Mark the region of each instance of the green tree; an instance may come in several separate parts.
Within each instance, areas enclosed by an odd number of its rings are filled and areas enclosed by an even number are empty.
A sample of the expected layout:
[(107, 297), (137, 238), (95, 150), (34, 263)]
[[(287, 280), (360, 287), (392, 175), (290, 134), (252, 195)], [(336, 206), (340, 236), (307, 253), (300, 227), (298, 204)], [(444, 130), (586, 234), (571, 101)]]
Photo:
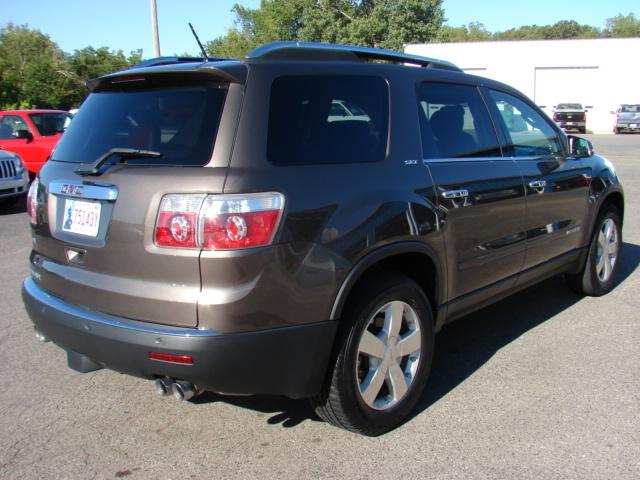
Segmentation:
[(488, 41), (492, 39), (492, 35), (481, 22), (470, 22), (467, 26), (453, 27), (447, 25), (443, 25), (438, 32), (438, 41), (445, 42), (457, 42), (480, 41)]
[(606, 26), (603, 34), (608, 37), (614, 37), (618, 38), (627, 37), (640, 37), (640, 20), (635, 17), (635, 14), (631, 13), (627, 15), (618, 14), (617, 16), (606, 19)]
[(58, 72), (67, 66), (64, 53), (48, 36), (37, 30), (30, 30), (27, 25), (18, 26), (9, 24), (0, 30), (0, 108), (33, 107), (50, 108), (64, 106), (74, 88), (73, 82)]
[(408, 43), (423, 43), (435, 38), (444, 18), (440, 0), (262, 0), (260, 8), (250, 9), (235, 5), (232, 11), (235, 16), (235, 26), (224, 36), (208, 42), (207, 49), (212, 56), (239, 57), (262, 44), (280, 40), (290, 40), (343, 43), (400, 50)]

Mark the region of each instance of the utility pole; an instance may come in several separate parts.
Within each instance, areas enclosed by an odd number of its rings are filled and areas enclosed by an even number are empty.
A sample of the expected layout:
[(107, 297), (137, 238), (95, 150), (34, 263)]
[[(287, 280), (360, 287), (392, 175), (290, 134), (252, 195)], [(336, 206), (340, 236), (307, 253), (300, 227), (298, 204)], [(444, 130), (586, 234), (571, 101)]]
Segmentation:
[(160, 54), (160, 48), (158, 27), (157, 14), (157, 9), (156, 0), (150, 0), (150, 7), (152, 26), (152, 33), (154, 49), (154, 56), (159, 58)]

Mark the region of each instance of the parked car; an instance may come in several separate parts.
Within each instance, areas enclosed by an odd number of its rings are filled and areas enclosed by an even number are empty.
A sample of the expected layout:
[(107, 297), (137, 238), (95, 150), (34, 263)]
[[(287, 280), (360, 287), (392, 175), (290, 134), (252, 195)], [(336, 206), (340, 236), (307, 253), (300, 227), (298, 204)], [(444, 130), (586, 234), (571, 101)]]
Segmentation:
[(38, 172), (55, 147), (71, 117), (68, 112), (55, 110), (9, 110), (0, 112), (0, 148), (17, 153), (23, 160), (32, 178)]
[(622, 104), (617, 108), (615, 112), (610, 112), (616, 115), (615, 123), (613, 130), (615, 134), (626, 132), (633, 132), (640, 131), (640, 104)]
[(7, 207), (12, 205), (18, 200), (27, 194), (29, 183), (29, 178), (28, 173), (20, 157), (16, 154), (9, 152), (0, 149), (0, 206)]
[[(596, 154), (587, 139), (567, 136), (523, 94), (504, 84), (465, 73), (449, 62), (376, 49), (285, 41), (260, 47), (243, 59), (187, 63), (165, 58), (90, 82), (91, 93), (29, 191), (28, 208), (33, 237), (29, 276), (23, 284), (23, 299), (40, 339), (49, 339), (66, 350), (69, 367), (84, 373), (104, 367), (154, 380), (158, 393), (186, 400), (205, 390), (230, 394), (276, 394), (309, 399), (320, 417), (329, 423), (366, 435), (379, 435), (407, 420), (424, 390), (432, 363), (435, 335), (448, 322), (555, 274), (566, 274), (572, 288), (584, 295), (600, 296), (613, 289), (622, 242), (623, 190), (612, 164)], [(337, 114), (337, 106), (345, 106), (351, 113)]]
[(586, 114), (587, 110), (579, 103), (560, 103), (554, 107), (553, 120), (562, 128), (567, 130), (574, 129), (581, 133), (586, 133), (586, 125), (587, 119)]

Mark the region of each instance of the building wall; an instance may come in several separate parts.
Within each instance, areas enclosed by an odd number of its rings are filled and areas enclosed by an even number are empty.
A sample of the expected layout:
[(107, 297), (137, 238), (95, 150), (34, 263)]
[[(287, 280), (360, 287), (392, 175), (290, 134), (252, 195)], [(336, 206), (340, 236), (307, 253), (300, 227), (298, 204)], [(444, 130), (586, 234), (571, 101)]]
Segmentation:
[(404, 51), (408, 53), (443, 59), (453, 62), (466, 72), (504, 82), (518, 89), (528, 96), (551, 116), (553, 107), (559, 103), (575, 102), (591, 107), (587, 114), (587, 129), (597, 133), (611, 133), (615, 117), (610, 112), (622, 103), (640, 103), (640, 38), (623, 39), (599, 39), (457, 43), (439, 43), (407, 45)]

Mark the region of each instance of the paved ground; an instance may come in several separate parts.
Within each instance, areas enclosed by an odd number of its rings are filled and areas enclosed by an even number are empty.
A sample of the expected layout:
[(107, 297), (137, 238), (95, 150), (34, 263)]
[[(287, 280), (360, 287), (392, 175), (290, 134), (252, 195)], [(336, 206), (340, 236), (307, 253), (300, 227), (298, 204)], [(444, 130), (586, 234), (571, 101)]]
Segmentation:
[(558, 277), (461, 320), (444, 330), (438, 337), (434, 370), (426, 393), (413, 419), (397, 430), (379, 438), (364, 438), (333, 428), (317, 420), (304, 401), (259, 397), (235, 399), (206, 395), (193, 404), (158, 398), (149, 382), (104, 370), (82, 375), (67, 369), (64, 353), (54, 345), (37, 343), (19, 298), (20, 280), (27, 275), (26, 261), (30, 243), (24, 206), (0, 214), (0, 477), (4, 479), (67, 478), (325, 478), (521, 478), (640, 479), (640, 363), (640, 217), (640, 135), (590, 136), (597, 150), (612, 160), (626, 184), (627, 201), (622, 276), (614, 292), (600, 299), (580, 298), (569, 291)]

